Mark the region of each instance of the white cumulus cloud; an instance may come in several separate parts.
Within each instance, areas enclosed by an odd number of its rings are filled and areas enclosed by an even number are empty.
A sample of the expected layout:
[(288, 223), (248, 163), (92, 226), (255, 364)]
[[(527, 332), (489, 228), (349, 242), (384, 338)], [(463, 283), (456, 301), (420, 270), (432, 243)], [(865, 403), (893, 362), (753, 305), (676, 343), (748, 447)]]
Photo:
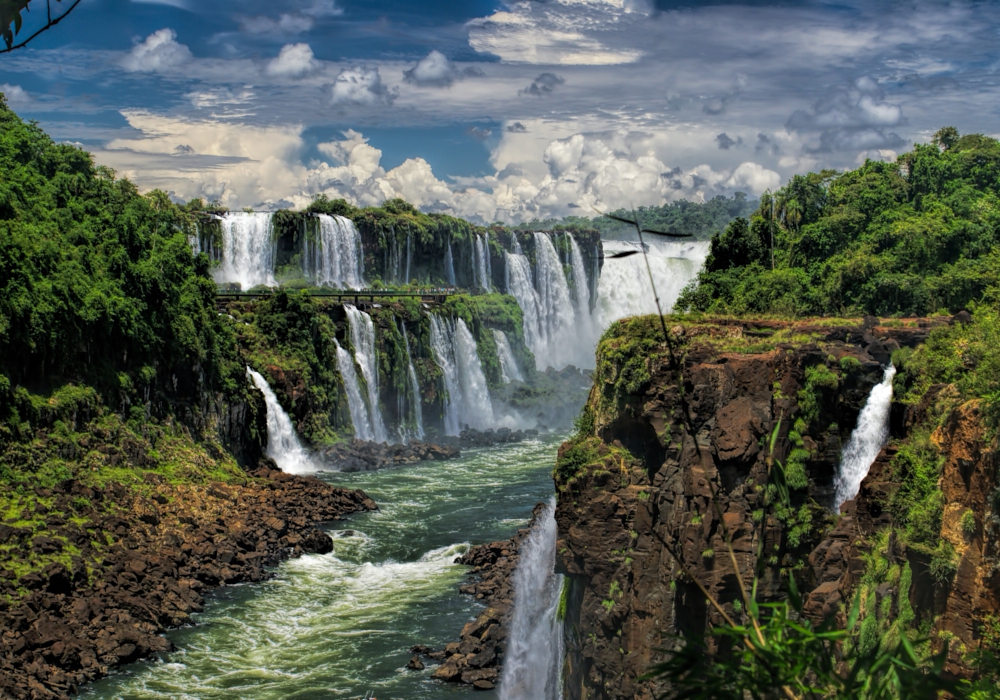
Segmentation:
[(30, 103), (31, 99), (28, 93), (18, 85), (4, 83), (0, 85), (0, 93), (3, 93), (9, 106), (14, 107), (24, 106)]
[(339, 104), (374, 105), (379, 103), (390, 104), (395, 100), (398, 90), (390, 90), (383, 84), (378, 68), (370, 68), (366, 66), (354, 66), (349, 68), (342, 69), (335, 80), (332, 90), (332, 103)]
[(176, 67), (192, 59), (192, 55), (188, 47), (176, 41), (177, 36), (175, 30), (168, 28), (164, 28), (152, 33), (142, 42), (136, 45), (121, 60), (122, 67), (128, 72), (147, 72), (162, 71)]
[(266, 71), (269, 75), (278, 76), (300, 77), (315, 70), (319, 65), (310, 46), (304, 43), (283, 45), (277, 57), (268, 63)]

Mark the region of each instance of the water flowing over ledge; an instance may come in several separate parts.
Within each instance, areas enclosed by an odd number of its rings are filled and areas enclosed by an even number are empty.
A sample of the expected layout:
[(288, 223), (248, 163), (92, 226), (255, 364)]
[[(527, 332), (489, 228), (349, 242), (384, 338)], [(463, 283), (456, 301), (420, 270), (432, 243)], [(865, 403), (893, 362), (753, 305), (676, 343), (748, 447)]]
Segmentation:
[(290, 418), (281, 406), (264, 377), (247, 366), (247, 373), (264, 396), (267, 410), (267, 430), (268, 436), (267, 455), (272, 458), (282, 471), (293, 474), (312, 473), (318, 469), (306, 450), (301, 444), (296, 434)]
[(865, 405), (858, 417), (857, 425), (844, 449), (836, 481), (835, 511), (838, 511), (843, 503), (857, 496), (861, 484), (889, 436), (889, 422), (892, 397), (892, 381), (897, 369), (891, 365), (885, 369), (883, 381), (873, 388)]

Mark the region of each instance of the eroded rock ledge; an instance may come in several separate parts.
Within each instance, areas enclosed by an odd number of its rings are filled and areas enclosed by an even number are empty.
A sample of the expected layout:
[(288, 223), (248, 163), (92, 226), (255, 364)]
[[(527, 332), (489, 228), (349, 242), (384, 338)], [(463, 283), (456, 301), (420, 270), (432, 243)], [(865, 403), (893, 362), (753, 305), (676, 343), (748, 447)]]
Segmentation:
[(59, 511), (75, 498), (85, 498), (100, 506), (115, 503), (121, 507), (111, 516), (96, 508), (81, 523), (50, 517), (55, 536), (27, 540), (26, 532), (9, 524), (0, 524), (0, 542), (9, 546), (78, 552), (64, 557), (66, 564), (58, 563), (20, 578), (10, 569), (0, 570), (0, 641), (0, 697), (37, 700), (66, 697), (82, 683), (102, 677), (115, 667), (170, 648), (170, 642), (160, 635), (165, 629), (191, 623), (190, 614), (202, 610), (204, 592), (219, 585), (265, 580), (278, 562), (307, 552), (331, 552), (333, 540), (314, 525), (377, 507), (362, 491), (337, 488), (312, 477), (293, 476), (264, 465), (242, 485), (176, 486), (154, 482), (151, 496), (138, 496), (113, 486), (99, 491), (74, 481), (61, 483), (51, 494)]

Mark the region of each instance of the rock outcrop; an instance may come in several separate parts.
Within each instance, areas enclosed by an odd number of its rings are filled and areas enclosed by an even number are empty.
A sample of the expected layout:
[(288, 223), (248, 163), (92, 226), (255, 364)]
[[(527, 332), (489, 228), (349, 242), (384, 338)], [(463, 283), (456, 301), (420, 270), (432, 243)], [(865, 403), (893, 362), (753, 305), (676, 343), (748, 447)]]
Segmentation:
[(19, 577), (16, 570), (0, 568), (0, 697), (37, 700), (68, 697), (80, 684), (106, 675), (110, 668), (170, 649), (169, 641), (160, 635), (165, 629), (191, 623), (191, 614), (202, 609), (205, 592), (216, 586), (262, 580), (269, 576), (268, 569), (282, 560), (308, 552), (331, 552), (332, 538), (314, 525), (377, 506), (363, 492), (333, 487), (315, 478), (287, 475), (265, 464), (241, 485), (214, 484), (172, 486), (149, 472), (147, 489), (132, 492), (114, 484), (101, 490), (70, 481), (37, 496), (52, 501), (51, 513), (70, 512), (70, 502), (85, 499), (94, 506), (72, 519), (50, 514), (46, 523), (51, 536), (28, 538), (32, 530), (17, 527), (16, 521), (0, 522), (0, 544), (65, 555), (45, 568)]
[[(582, 433), (561, 448), (556, 469), (559, 538), (556, 568), (571, 577), (567, 614), (567, 698), (653, 698), (664, 688), (639, 679), (659, 657), (656, 650), (669, 646), (672, 634), (699, 633), (722, 621), (692, 580), (697, 578), (731, 615), (739, 613), (740, 580), (749, 587), (755, 569), (759, 532), (765, 537), (761, 600), (781, 598), (788, 571), (794, 571), (801, 591), (814, 591), (810, 604), (820, 617), (838, 610), (843, 582), (858, 573), (859, 562), (853, 551), (857, 523), (852, 504), (838, 524), (830, 511), (840, 452), (872, 387), (882, 379), (882, 364), (893, 350), (922, 342), (929, 330), (915, 322), (904, 328), (879, 328), (875, 319), (856, 327), (827, 324), (722, 321), (679, 325), (671, 329), (681, 372), (673, 371), (658, 325), (646, 319), (630, 319), (612, 327), (599, 347), (595, 384), (580, 422)], [(761, 528), (762, 486), (767, 480), (767, 440), (780, 422), (775, 457), (785, 463), (792, 487), (792, 509), (779, 515), (771, 513)], [(734, 571), (726, 541), (728, 534), (738, 567)]]

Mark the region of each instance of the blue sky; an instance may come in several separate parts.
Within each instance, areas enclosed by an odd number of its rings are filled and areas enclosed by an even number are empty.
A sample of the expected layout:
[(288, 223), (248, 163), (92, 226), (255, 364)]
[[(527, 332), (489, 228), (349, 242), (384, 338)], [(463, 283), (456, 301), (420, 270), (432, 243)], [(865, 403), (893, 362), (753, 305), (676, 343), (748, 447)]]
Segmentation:
[(234, 207), (302, 206), (320, 192), (369, 205), (399, 195), (430, 211), (444, 211), (482, 221), (514, 220), (710, 196), (740, 190), (756, 194), (780, 185), (793, 174), (825, 167), (850, 168), (868, 158), (891, 159), (944, 125), (991, 134), (997, 130), (1000, 9), (994, 2), (785, 1), (583, 0), (435, 2), (350, 0), (216, 0), (84, 0), (70, 18), (23, 50), (0, 57), (0, 88), (20, 115), (36, 120), (57, 139), (79, 143), (144, 189), (160, 187), (179, 199), (201, 196)]

